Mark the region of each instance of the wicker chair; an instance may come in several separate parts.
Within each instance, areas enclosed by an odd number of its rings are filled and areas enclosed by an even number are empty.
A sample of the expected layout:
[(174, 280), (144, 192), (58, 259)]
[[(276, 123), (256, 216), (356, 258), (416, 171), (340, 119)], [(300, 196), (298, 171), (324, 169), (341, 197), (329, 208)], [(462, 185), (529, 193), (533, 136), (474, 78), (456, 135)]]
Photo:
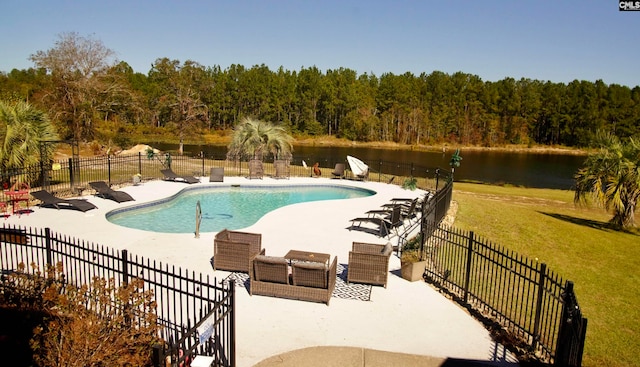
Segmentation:
[(389, 242), (385, 245), (353, 242), (352, 246), (352, 250), (349, 254), (349, 258), (347, 274), (347, 282), (365, 283), (370, 284), (387, 286), (389, 261), (393, 248)]
[(249, 174), (248, 178), (251, 179), (255, 178), (262, 179), (264, 174), (263, 163), (261, 160), (255, 159), (253, 159), (249, 161)]
[(289, 161), (283, 160), (275, 160), (274, 163), (275, 173), (274, 178), (282, 178), (289, 179), (290, 177), (290, 166)]
[(251, 264), (251, 259), (258, 254), (264, 254), (264, 249), (261, 249), (261, 234), (243, 232), (224, 230), (215, 235), (214, 242), (213, 267), (214, 271), (218, 269), (230, 271), (244, 272), (248, 272)]

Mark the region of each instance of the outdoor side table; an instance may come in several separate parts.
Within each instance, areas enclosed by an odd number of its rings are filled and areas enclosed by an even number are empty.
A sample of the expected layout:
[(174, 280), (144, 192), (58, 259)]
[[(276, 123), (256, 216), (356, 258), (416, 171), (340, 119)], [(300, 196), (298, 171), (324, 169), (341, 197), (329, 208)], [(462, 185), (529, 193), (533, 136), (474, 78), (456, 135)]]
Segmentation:
[[(25, 202), (27, 206), (26, 209), (28, 209), (29, 205), (29, 190), (16, 190), (14, 191), (5, 191), (5, 194), (9, 197), (9, 201), (12, 208), (12, 214), (20, 213), (20, 203)], [(16, 205), (19, 208), (16, 211)]]
[(329, 254), (306, 251), (295, 250), (291, 250), (283, 257), (291, 263), (293, 261), (299, 261), (314, 262), (323, 263), (326, 265), (328, 265), (331, 256)]

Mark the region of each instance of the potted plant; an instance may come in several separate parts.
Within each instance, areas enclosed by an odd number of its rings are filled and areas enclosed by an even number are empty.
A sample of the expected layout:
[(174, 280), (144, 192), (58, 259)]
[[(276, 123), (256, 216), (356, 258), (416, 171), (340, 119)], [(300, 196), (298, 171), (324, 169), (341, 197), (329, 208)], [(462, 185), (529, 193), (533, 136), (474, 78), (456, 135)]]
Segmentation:
[(419, 280), (423, 279), (423, 275), (426, 267), (427, 262), (424, 256), (424, 252), (421, 249), (421, 234), (418, 235), (409, 240), (402, 248), (401, 259), (401, 274), (402, 278), (413, 282)]
[(415, 177), (411, 176), (410, 178), (406, 178), (403, 183), (402, 186), (403, 189), (416, 190), (417, 186), (417, 180)]

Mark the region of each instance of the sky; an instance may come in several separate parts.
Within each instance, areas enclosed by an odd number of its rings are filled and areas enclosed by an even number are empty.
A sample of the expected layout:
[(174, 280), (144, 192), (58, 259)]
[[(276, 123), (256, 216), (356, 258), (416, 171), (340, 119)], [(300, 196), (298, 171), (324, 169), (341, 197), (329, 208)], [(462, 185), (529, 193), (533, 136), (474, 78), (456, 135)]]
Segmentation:
[(218, 66), (223, 70), (234, 64), (248, 68), (263, 64), (275, 71), (282, 66), (285, 70), (296, 71), (315, 66), (323, 72), (343, 68), (378, 76), (385, 73), (417, 75), (439, 71), (449, 74), (460, 72), (479, 76), (483, 81), (498, 81), (507, 77), (566, 83), (576, 80), (597, 81), (634, 87), (640, 85), (640, 11), (619, 11), (618, 0), (460, 0), (456, 1), (414, 0), (85, 0), (0, 0), (0, 71), (9, 72), (13, 69), (27, 69), (35, 65), (28, 58), (37, 52), (52, 49), (62, 34), (71, 32), (100, 41), (115, 53), (116, 61), (125, 61), (137, 72), (147, 74), (156, 60), (164, 57), (184, 63), (188, 59), (206, 67)]

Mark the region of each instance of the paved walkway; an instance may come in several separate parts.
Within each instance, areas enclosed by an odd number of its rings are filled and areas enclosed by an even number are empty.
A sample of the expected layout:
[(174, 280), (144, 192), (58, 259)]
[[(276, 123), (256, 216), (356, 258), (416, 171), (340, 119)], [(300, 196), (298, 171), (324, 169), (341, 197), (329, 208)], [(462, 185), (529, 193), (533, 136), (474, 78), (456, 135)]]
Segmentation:
[(504, 361), (492, 361), (434, 357), (421, 355), (415, 355), (382, 351), (363, 348), (347, 347), (312, 347), (285, 353), (271, 357), (255, 365), (255, 367), (297, 367), (301, 366), (310, 367), (388, 367), (392, 366), (405, 367), (485, 367), (494, 366), (509, 367), (518, 365)]
[[(400, 263), (396, 256), (391, 256), (388, 288), (373, 286), (370, 301), (332, 298), (330, 305), (260, 296), (250, 296), (244, 288), (238, 287), (236, 304), (237, 328), (237, 367), (250, 367), (260, 363), (268, 363), (270, 356), (286, 356), (287, 360), (295, 361), (305, 355), (310, 356), (302, 365), (313, 366), (312, 361), (318, 360), (316, 353), (327, 358), (323, 366), (333, 365), (328, 359), (338, 355), (339, 366), (350, 366), (345, 362), (358, 355), (366, 357), (366, 366), (374, 366), (372, 359), (383, 358), (377, 351), (419, 355), (418, 360), (439, 360), (446, 364), (455, 359), (477, 361), (516, 360), (492, 340), (487, 330), (464, 310), (424, 282), (409, 282), (398, 276)], [(423, 192), (405, 190), (397, 186), (371, 182), (305, 178), (249, 180), (242, 177), (225, 177), (224, 183), (208, 183), (206, 176), (199, 185), (282, 185), (330, 183), (359, 186), (375, 190), (378, 194), (365, 198), (312, 202), (292, 205), (273, 211), (243, 231), (263, 233), (263, 245), (268, 255), (282, 256), (290, 249), (306, 250), (328, 253), (338, 257), (338, 262), (346, 265), (352, 241), (380, 243), (387, 242), (365, 231), (349, 230), (349, 219), (360, 216), (368, 210), (377, 208), (395, 197), (419, 197)], [(130, 253), (216, 277), (219, 282), (230, 274), (223, 271), (213, 271), (209, 262), (212, 255), (214, 233), (202, 233), (199, 239), (192, 234), (163, 234), (125, 228), (109, 223), (104, 214), (113, 209), (165, 197), (181, 190), (186, 184), (151, 180), (141, 185), (121, 188), (135, 198), (137, 202), (120, 204), (90, 195), (83, 196), (99, 208), (85, 213), (69, 210), (59, 210), (35, 207), (32, 214), (8, 217), (6, 223), (38, 228), (48, 227), (56, 232), (117, 249), (127, 249)], [(349, 347), (344, 354), (315, 348), (332, 346)]]

